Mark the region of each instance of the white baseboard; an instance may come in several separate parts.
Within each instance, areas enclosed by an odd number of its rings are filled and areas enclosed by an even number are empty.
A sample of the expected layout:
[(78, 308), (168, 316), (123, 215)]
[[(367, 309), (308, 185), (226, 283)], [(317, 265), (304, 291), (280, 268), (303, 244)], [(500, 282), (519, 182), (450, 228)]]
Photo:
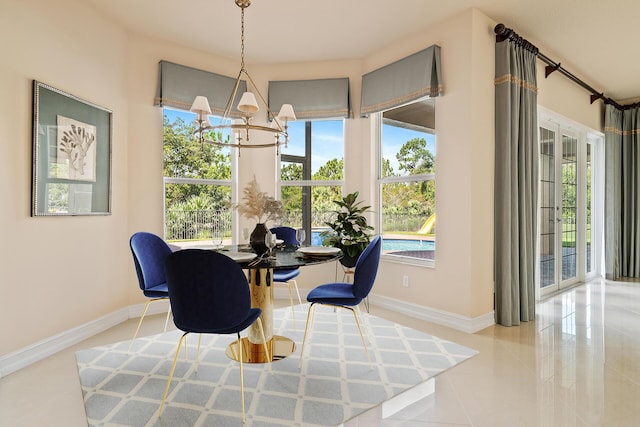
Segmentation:
[[(136, 304), (119, 310), (79, 326), (40, 341), (11, 353), (0, 356), (0, 378), (26, 367), (56, 353), (132, 318), (137, 318), (141, 316), (145, 304)], [(372, 294), (369, 299), (372, 304), (413, 317), (456, 329), (469, 333), (474, 333), (494, 324), (494, 313), (490, 312), (475, 318), (469, 318), (455, 314), (383, 296), (377, 296)], [(166, 313), (169, 306), (168, 299), (150, 304), (146, 315)], [(286, 287), (274, 289), (274, 298), (289, 300), (289, 295)], [(300, 289), (301, 298), (306, 302), (307, 289)], [(296, 294), (294, 296), (294, 304), (298, 303)]]
[[(140, 317), (146, 304), (142, 303), (124, 308), (79, 326), (50, 337), (11, 353), (0, 356), (0, 378), (1, 378), (30, 365), (119, 324), (129, 319)], [(147, 311), (147, 315), (166, 313), (169, 307), (168, 299), (151, 303)]]
[(129, 317), (129, 308), (124, 308), (84, 324), (45, 339), (11, 353), (9, 353), (0, 357), (0, 378), (41, 360), (73, 345), (108, 329), (128, 319)]
[(474, 333), (486, 328), (495, 324), (494, 312), (492, 311), (478, 317), (471, 318), (448, 312), (424, 306), (414, 304), (388, 297), (371, 294), (369, 298), (371, 304), (375, 305), (413, 317), (465, 332), (470, 333)]

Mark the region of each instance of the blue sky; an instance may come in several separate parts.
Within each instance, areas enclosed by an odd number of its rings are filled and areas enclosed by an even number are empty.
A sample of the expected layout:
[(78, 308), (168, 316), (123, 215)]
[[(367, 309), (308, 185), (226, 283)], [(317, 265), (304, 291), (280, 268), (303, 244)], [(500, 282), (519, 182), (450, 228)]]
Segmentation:
[[(312, 158), (312, 168), (313, 174), (330, 159), (343, 157), (343, 128), (341, 120), (314, 121), (312, 128), (313, 153)], [(398, 172), (398, 165), (395, 154), (404, 143), (414, 138), (423, 138), (427, 140), (427, 147), (435, 156), (435, 135), (428, 134), (398, 127), (383, 126), (383, 137), (384, 141), (383, 148), (384, 157), (389, 159), (394, 170)], [(304, 121), (296, 121), (289, 124), (289, 142), (288, 147), (280, 147), (283, 153), (298, 155), (304, 155)], [(188, 122), (194, 120), (196, 114), (189, 112), (164, 108), (164, 114), (172, 121), (179, 117)]]

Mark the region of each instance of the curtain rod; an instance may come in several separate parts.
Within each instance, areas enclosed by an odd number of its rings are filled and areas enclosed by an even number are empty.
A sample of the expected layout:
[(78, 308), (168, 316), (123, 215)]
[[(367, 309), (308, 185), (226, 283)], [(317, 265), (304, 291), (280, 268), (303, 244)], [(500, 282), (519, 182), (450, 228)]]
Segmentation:
[(558, 71), (565, 76), (591, 93), (590, 102), (592, 103), (601, 98), (605, 104), (610, 104), (621, 110), (632, 108), (640, 107), (640, 102), (628, 105), (621, 105), (612, 99), (604, 96), (603, 92), (599, 93), (586, 83), (562, 67), (560, 62), (555, 62), (539, 51), (537, 47), (525, 39), (521, 37), (511, 29), (500, 23), (494, 29), (496, 36), (496, 42), (500, 42), (508, 39), (511, 40), (537, 55), (538, 58), (547, 64), (545, 68), (545, 79), (553, 72)]

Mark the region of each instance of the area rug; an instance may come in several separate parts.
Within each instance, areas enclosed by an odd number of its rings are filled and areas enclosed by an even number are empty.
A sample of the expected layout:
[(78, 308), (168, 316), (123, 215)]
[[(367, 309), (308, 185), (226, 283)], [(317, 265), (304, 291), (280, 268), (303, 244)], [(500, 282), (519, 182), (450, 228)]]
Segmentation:
[[(372, 365), (368, 362), (351, 312), (321, 306), (317, 308), (312, 335), (308, 337), (302, 364), (299, 368), (300, 349), (308, 305), (297, 306), (294, 319), (290, 308), (274, 309), (274, 332), (294, 340), (297, 347), (292, 355), (271, 364), (272, 374), (265, 364), (244, 364), (244, 381), (246, 426), (337, 426), (405, 391), (415, 387), (477, 354), (474, 350), (365, 313), (363, 329), (367, 336)], [(136, 339), (129, 352), (129, 341), (78, 351), (76, 356), (88, 423), (93, 426), (242, 426), (238, 363), (225, 356), (226, 348), (236, 337), (203, 335), (199, 367), (194, 366), (198, 335), (189, 336), (186, 359), (182, 351), (161, 418), (157, 415), (181, 331), (172, 332)]]

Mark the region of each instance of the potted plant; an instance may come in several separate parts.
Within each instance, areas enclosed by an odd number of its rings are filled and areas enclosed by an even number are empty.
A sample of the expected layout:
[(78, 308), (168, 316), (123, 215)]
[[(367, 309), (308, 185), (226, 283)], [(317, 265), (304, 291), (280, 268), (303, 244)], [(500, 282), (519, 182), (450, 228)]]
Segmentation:
[(333, 246), (341, 249), (344, 255), (340, 262), (346, 267), (354, 267), (358, 258), (370, 242), (372, 226), (368, 225), (366, 219), (362, 214), (368, 210), (371, 206), (361, 206), (361, 201), (355, 202), (360, 192), (354, 192), (343, 197), (342, 200), (335, 200), (332, 202), (339, 206), (339, 209), (332, 211), (337, 215), (334, 221), (324, 223), (331, 228), (320, 233), (323, 246)]

